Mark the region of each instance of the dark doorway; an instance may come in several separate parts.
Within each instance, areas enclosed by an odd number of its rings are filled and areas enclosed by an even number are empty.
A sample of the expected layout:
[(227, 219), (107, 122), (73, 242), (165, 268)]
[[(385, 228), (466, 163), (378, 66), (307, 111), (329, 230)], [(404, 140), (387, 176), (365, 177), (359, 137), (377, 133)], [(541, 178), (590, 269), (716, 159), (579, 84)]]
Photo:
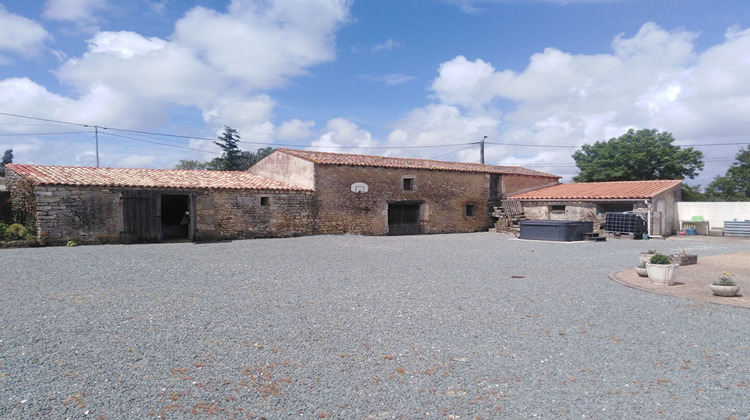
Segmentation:
[(171, 195), (163, 194), (161, 197), (161, 227), (163, 240), (187, 240), (189, 236), (190, 215), (189, 210), (189, 195)]
[(412, 235), (420, 233), (420, 203), (408, 202), (410, 203), (389, 203), (388, 212), (388, 235)]

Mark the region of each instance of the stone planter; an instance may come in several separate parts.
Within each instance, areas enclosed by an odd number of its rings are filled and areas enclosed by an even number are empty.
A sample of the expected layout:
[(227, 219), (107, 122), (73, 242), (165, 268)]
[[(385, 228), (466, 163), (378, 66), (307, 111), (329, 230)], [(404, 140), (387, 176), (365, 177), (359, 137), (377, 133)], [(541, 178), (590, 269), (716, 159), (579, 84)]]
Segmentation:
[(677, 276), (679, 265), (675, 264), (656, 264), (646, 263), (649, 280), (655, 285), (660, 285), (669, 286), (673, 284)]
[(648, 277), (648, 275), (647, 268), (641, 268), (637, 266), (636, 269), (638, 276), (643, 277)]
[(726, 286), (714, 284), (709, 284), (709, 286), (714, 295), (728, 297), (735, 296), (739, 292), (740, 286), (738, 285), (730, 286)]

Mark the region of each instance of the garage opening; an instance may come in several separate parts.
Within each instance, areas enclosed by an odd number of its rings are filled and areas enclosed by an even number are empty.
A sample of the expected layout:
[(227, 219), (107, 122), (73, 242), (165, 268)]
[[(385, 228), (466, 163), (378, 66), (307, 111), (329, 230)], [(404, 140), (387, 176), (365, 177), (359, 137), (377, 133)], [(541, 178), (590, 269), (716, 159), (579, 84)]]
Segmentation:
[(189, 239), (190, 210), (189, 203), (189, 195), (169, 195), (163, 194), (161, 198), (161, 222), (162, 236), (163, 240), (185, 240)]
[(410, 202), (403, 202), (399, 203), (388, 203), (388, 235), (412, 235), (420, 233), (420, 203)]

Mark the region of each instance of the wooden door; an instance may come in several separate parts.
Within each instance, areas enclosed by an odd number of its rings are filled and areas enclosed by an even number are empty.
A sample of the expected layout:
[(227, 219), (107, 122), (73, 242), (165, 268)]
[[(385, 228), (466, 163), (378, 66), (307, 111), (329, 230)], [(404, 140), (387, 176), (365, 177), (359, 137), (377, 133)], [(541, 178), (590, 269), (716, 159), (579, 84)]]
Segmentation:
[(159, 207), (160, 194), (155, 191), (137, 190), (128, 190), (122, 192), (123, 212), (123, 229), (120, 235), (121, 243), (160, 242), (161, 238)]
[(416, 203), (389, 203), (388, 212), (388, 219), (389, 235), (411, 235), (420, 233), (420, 204)]

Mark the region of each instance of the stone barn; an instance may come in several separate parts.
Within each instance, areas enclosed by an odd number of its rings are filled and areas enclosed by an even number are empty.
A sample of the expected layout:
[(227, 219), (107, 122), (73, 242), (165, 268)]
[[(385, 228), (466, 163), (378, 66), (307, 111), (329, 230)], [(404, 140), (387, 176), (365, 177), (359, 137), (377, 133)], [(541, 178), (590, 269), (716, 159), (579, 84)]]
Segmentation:
[(597, 182), (563, 184), (514, 195), (509, 198), (518, 200), (522, 203), (525, 217), (529, 219), (544, 220), (562, 220), (593, 221), (595, 231), (605, 223), (605, 212), (635, 212), (642, 213), (646, 219), (650, 215), (649, 234), (653, 236), (672, 235), (680, 228), (676, 202), (681, 201), (681, 180), (652, 180), (646, 181)]
[(306, 190), (314, 190), (312, 201), (314, 228), (315, 233), (381, 235), (468, 232), (485, 230), (492, 226), (491, 208), (493, 203), (508, 196), (558, 184), (560, 176), (513, 166), (501, 166), (428, 160), (280, 149), (276, 150), (249, 169), (251, 173), (284, 182)]
[(27, 223), (35, 225), (37, 234), (44, 244), (64, 244), (70, 240), (80, 243), (114, 243), (159, 242), (171, 240), (193, 240), (198, 241), (243, 238), (295, 236), (311, 233), (311, 189), (244, 172), (201, 171), (72, 167), (8, 164), (5, 169), (14, 210), (22, 212)]

